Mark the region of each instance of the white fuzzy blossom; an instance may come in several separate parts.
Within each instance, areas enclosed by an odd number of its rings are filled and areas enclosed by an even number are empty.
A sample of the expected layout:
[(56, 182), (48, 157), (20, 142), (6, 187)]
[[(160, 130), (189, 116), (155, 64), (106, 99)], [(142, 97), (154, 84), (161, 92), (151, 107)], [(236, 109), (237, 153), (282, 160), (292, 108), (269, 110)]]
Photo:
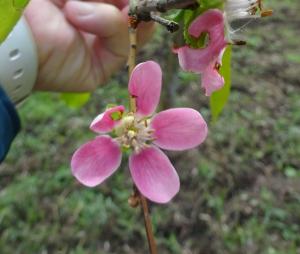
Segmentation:
[(225, 3), (225, 14), (228, 21), (233, 21), (238, 19), (253, 18), (257, 18), (261, 16), (258, 12), (259, 9), (261, 9), (261, 1), (257, 0), (227, 0)]
[[(239, 41), (239, 37), (235, 34), (242, 29), (250, 23), (252, 19), (254, 19), (266, 16), (270, 16), (273, 12), (270, 10), (263, 10), (262, 5), (262, 0), (226, 0), (225, 2), (224, 11), (225, 25), (227, 29), (227, 38), (229, 42), (235, 42)], [(240, 23), (242, 24), (235, 29), (231, 25), (235, 21), (246, 21)]]

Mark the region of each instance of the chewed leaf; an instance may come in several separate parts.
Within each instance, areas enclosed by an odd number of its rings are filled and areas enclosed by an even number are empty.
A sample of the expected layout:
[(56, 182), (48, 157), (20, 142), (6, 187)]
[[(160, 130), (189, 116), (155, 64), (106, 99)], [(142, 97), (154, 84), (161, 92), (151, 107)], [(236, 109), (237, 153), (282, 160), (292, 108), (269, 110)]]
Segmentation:
[(6, 38), (16, 24), (20, 18), (22, 14), (22, 12), (26, 6), (28, 4), (29, 0), (0, 0), (0, 43), (2, 43)]
[(213, 93), (210, 98), (210, 106), (212, 118), (213, 122), (216, 121), (223, 110), (229, 98), (231, 85), (231, 51), (232, 47), (228, 46), (225, 51), (222, 60), (222, 66), (220, 70), (220, 74), (224, 77), (225, 82), (223, 88)]

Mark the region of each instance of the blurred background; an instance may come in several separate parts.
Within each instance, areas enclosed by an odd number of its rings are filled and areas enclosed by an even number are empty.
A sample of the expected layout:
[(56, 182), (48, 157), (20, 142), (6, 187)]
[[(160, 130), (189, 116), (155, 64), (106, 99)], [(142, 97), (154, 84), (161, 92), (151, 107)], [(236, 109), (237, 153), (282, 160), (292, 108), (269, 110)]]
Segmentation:
[[(206, 254), (295, 254), (300, 253), (300, 45), (300, 2), (296, 0), (275, 1), (269, 0), (265, 3), (275, 11), (273, 17), (256, 22), (246, 30), (248, 46), (237, 46), (233, 47), (232, 76), (232, 90), (230, 101), (218, 121), (210, 126), (210, 133), (206, 142), (197, 149), (178, 153), (168, 153), (181, 178), (181, 190), (174, 200), (166, 205), (150, 204), (159, 253)], [(87, 129), (91, 121), (109, 103), (127, 103), (127, 76), (125, 70), (112, 79), (106, 87), (99, 89), (85, 106), (79, 109), (71, 109), (60, 99), (60, 95), (47, 93), (34, 93), (19, 110), (24, 128), (13, 145), (6, 161), (0, 167), (0, 254), (29, 254), (42, 253), (100, 254), (149, 253), (140, 210), (128, 206), (127, 200), (132, 191), (132, 184), (125, 159), (121, 169), (102, 185), (93, 189), (82, 187), (71, 175), (69, 164), (73, 151), (95, 135)], [(140, 61), (152, 59), (164, 64), (165, 76), (163, 107), (178, 106), (189, 106), (201, 111), (206, 120), (210, 122), (209, 100), (200, 89), (198, 76), (184, 73), (178, 69), (176, 56), (169, 53), (169, 46), (163, 31), (159, 30), (152, 42), (140, 54)]]

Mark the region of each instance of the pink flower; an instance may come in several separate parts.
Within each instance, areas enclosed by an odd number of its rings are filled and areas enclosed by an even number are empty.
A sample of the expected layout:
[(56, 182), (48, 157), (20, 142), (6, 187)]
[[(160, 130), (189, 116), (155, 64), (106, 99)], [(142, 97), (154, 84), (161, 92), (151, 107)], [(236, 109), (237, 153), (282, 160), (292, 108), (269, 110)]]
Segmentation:
[[(159, 102), (162, 80), (162, 73), (159, 65), (152, 61), (139, 64), (134, 70), (129, 81), (129, 91), (131, 95), (136, 97), (137, 113), (126, 113), (123, 106), (114, 107), (107, 110), (94, 119), (90, 127), (95, 132), (101, 134), (93, 140), (80, 147), (74, 154), (72, 158), (71, 165), (73, 175), (83, 184), (87, 186), (92, 187), (100, 184), (116, 171), (120, 166), (122, 154), (122, 149), (130, 149), (132, 153), (129, 158), (129, 167), (134, 182), (139, 190), (144, 196), (153, 201), (159, 203), (165, 203), (171, 200), (179, 190), (180, 185), (179, 178), (175, 169), (167, 157), (159, 148), (171, 150), (183, 150), (196, 147), (204, 141), (207, 135), (207, 124), (200, 114), (195, 110), (188, 108), (177, 108), (166, 110), (154, 115), (154, 112)], [(109, 132), (113, 133), (114, 138), (107, 135), (104, 135)]]
[(189, 71), (202, 74), (202, 85), (205, 89), (206, 96), (210, 96), (215, 91), (221, 88), (224, 84), (224, 80), (218, 71), (220, 67), (223, 53), (227, 44), (224, 35), (224, 22), (223, 13), (219, 10), (213, 9), (205, 12), (192, 22), (188, 30), (190, 35), (197, 38), (203, 33), (207, 32), (209, 37), (208, 45), (205, 48), (195, 49), (185, 46), (175, 50), (178, 54), (180, 66), (186, 71)]

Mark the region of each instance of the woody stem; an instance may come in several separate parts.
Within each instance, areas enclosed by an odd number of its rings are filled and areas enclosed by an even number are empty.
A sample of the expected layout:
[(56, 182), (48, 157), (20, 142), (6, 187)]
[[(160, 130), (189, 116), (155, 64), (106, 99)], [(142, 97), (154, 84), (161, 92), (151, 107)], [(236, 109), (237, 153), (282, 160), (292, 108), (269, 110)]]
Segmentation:
[(197, 0), (131, 0), (132, 3), (130, 7), (130, 14), (132, 15), (136, 15), (142, 17), (146, 15), (151, 12), (165, 12), (172, 9), (179, 9), (192, 8), (198, 5)]
[[(129, 35), (130, 47), (128, 59), (128, 70), (129, 78), (136, 64), (137, 45), (137, 33), (136, 28), (132, 26), (132, 21), (130, 21), (129, 24), (130, 24), (129, 29)], [(129, 107), (130, 105), (130, 111), (134, 113), (136, 112), (136, 100), (134, 96), (130, 95), (129, 101), (130, 99)], [(129, 19), (131, 19), (130, 16)]]
[(154, 236), (152, 226), (151, 219), (148, 206), (148, 202), (146, 198), (140, 193), (139, 192), (140, 198), (140, 200), (142, 208), (144, 219), (144, 220), (146, 231), (148, 241), (149, 249), (151, 254), (157, 254), (157, 250)]

